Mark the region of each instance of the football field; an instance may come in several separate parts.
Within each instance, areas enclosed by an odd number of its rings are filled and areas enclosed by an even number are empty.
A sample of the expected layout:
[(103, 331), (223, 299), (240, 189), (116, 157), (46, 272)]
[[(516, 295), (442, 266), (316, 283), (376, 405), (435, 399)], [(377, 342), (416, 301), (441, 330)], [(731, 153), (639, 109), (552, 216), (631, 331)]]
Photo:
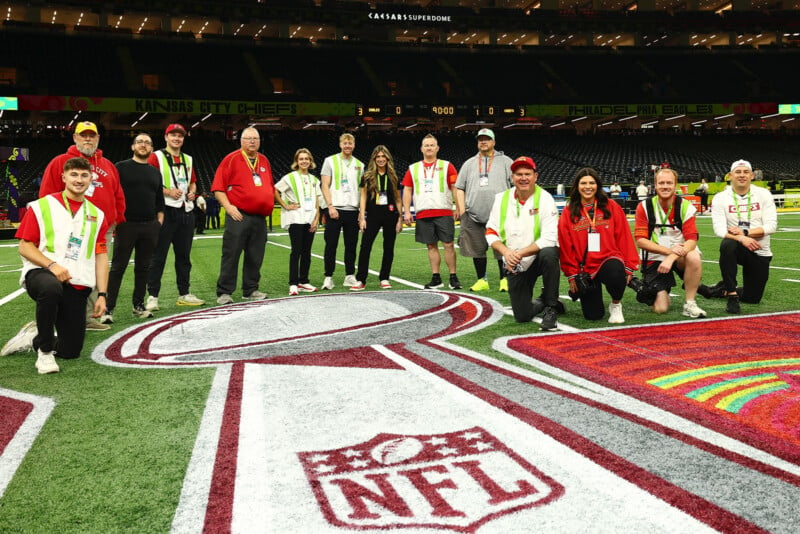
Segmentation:
[[(560, 331), (544, 334), (536, 323), (517, 324), (510, 315), (508, 295), (497, 290), (497, 268), (489, 262), (490, 291), (471, 294), (474, 272), (471, 260), (458, 257), (462, 291), (422, 291), (430, 276), (426, 252), (408, 228), (397, 238), (391, 290), (381, 290), (373, 272), (363, 293), (343, 288), (344, 267), (337, 266), (334, 291), (288, 297), (289, 237), (277, 227), (270, 235), (260, 285), (270, 299), (230, 305), (214, 305), (222, 231), (195, 236), (191, 292), (208, 302), (200, 308), (178, 307), (171, 254), (162, 283), (160, 310), (152, 320), (133, 319), (130, 308), (132, 265), (126, 274), (111, 331), (87, 333), (86, 347), (80, 359), (60, 362), (60, 374), (37, 376), (32, 352), (0, 357), (0, 532), (435, 532), (797, 532), (800, 525), (800, 308), (800, 213), (780, 213), (766, 293), (760, 305), (742, 304), (742, 315), (726, 315), (724, 299), (697, 301), (709, 314), (701, 321), (680, 315), (683, 292), (676, 286), (670, 312), (657, 317), (628, 290), (623, 300), (624, 326), (583, 320), (578, 303), (569, 302), (564, 278), (559, 289), (568, 311), (559, 318)], [(20, 264), (15, 241), (0, 242), (0, 343), (33, 318), (34, 303), (18, 286)], [(706, 216), (698, 218), (705, 283), (718, 282), (718, 241)], [(310, 283), (322, 285), (322, 233), (315, 238)], [(380, 237), (372, 252), (372, 268), (380, 267)]]

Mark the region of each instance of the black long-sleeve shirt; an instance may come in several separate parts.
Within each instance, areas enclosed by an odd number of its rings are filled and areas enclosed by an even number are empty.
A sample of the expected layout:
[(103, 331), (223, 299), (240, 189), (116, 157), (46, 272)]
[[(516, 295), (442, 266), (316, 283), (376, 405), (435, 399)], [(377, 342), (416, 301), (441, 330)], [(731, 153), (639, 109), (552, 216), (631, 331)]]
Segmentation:
[(128, 159), (115, 164), (120, 176), (120, 181), (126, 201), (126, 210), (125, 217), (128, 222), (148, 222), (156, 219), (156, 213), (165, 211), (165, 205), (161, 182), (161, 177), (157, 169), (148, 163), (139, 163), (132, 159)]

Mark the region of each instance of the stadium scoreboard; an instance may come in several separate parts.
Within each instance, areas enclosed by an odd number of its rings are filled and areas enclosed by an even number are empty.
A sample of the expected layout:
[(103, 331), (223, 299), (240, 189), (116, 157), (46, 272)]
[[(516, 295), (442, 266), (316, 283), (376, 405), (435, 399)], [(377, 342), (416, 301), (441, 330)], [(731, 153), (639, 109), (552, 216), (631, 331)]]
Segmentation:
[(384, 118), (391, 117), (441, 118), (454, 117), (478, 119), (488, 119), (505, 117), (510, 118), (514, 117), (521, 118), (527, 116), (527, 106), (515, 104), (507, 105), (483, 105), (443, 103), (407, 104), (377, 104), (373, 105), (363, 104), (356, 104), (356, 117)]

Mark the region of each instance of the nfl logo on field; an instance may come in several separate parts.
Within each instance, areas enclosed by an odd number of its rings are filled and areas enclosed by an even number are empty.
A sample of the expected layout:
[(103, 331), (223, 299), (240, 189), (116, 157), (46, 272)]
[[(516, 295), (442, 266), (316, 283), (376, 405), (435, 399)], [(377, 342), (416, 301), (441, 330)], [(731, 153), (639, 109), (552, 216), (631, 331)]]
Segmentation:
[(490, 520), (506, 514), (552, 502), (563, 494), (564, 488), (507, 447), (498, 439), (479, 426), (453, 433), (407, 436), (392, 434), (380, 434), (366, 442), (334, 450), (299, 453), (299, 457), (315, 495), (327, 520), (337, 526), (363, 528), (434, 527), (470, 532)]

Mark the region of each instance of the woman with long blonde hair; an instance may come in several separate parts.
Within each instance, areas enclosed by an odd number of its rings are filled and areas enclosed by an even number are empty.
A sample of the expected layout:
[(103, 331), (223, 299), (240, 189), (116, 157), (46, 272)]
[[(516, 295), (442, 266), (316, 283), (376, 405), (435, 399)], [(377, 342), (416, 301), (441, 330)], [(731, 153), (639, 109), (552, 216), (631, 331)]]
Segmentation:
[(373, 244), (379, 231), (383, 229), (383, 255), (379, 276), (380, 288), (391, 289), (390, 274), (393, 261), (396, 236), (402, 229), (402, 221), (400, 217), (402, 202), (398, 186), (399, 182), (391, 153), (385, 145), (378, 145), (373, 150), (360, 185), (360, 203), (358, 220), (360, 229), (363, 234), (358, 259), (357, 284), (351, 287), (352, 291), (364, 290), (368, 274), (370, 256)]

